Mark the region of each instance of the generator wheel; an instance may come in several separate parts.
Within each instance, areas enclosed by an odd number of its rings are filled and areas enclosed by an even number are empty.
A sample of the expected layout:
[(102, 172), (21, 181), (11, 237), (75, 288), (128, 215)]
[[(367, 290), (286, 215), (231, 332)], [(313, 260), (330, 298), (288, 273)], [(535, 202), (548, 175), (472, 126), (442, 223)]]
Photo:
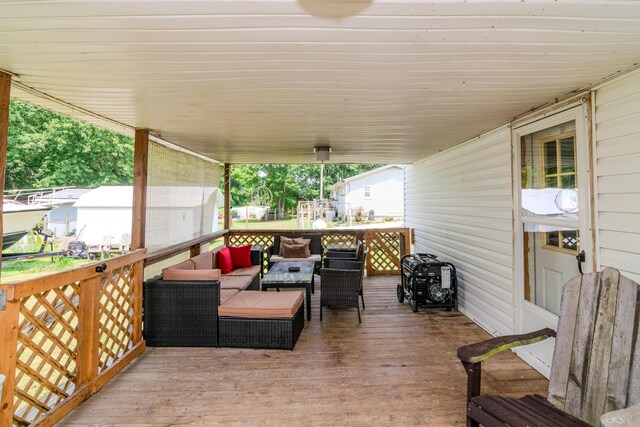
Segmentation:
[(405, 295), (404, 290), (401, 284), (398, 284), (397, 287), (397, 298), (400, 303), (403, 303), (405, 298)]

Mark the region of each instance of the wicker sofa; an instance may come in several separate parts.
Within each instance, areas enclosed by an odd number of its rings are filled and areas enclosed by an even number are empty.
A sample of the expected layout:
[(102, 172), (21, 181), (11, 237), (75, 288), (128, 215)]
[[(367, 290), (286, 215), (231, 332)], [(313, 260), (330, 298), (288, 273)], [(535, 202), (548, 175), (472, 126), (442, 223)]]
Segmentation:
[(293, 349), (304, 326), (304, 304), (302, 294), (259, 292), (262, 257), (260, 251), (251, 252), (252, 267), (238, 268), (223, 276), (217, 268), (215, 253), (221, 248), (197, 256), (163, 270), (163, 276), (145, 281), (143, 295), (144, 337), (149, 347), (235, 347)]
[[(220, 280), (221, 291), (229, 289), (246, 290), (260, 290), (260, 279), (262, 268), (262, 257), (261, 250), (255, 250), (251, 252), (251, 259), (252, 267), (234, 268), (230, 273), (221, 275)], [(194, 273), (189, 273), (189, 278), (198, 280), (209, 279), (211, 270), (218, 269), (216, 253), (225, 247), (221, 246), (196, 256), (170, 267), (164, 269), (162, 274), (165, 279), (170, 275), (169, 281), (174, 277), (181, 277), (175, 274), (177, 269), (181, 271), (187, 270), (194, 271)], [(223, 301), (225, 298), (224, 291), (221, 295)], [(202, 273), (199, 277), (198, 271)]]

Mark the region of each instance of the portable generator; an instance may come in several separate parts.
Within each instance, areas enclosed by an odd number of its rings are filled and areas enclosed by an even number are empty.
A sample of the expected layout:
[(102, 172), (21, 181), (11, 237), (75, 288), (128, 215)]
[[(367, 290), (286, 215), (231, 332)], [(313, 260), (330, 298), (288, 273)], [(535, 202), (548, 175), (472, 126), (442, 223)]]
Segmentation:
[(423, 253), (404, 255), (401, 260), (401, 283), (397, 285), (397, 297), (400, 304), (406, 299), (412, 306), (414, 312), (417, 312), (420, 305), (435, 308), (445, 308), (449, 311), (454, 308), (457, 300), (457, 280), (455, 267), (450, 263), (439, 260), (436, 255)]

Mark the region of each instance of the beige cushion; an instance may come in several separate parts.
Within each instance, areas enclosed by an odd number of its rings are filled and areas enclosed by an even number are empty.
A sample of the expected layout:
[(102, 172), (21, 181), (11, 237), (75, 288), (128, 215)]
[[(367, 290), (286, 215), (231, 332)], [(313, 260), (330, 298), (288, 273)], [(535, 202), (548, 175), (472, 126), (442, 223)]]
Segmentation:
[(213, 268), (218, 268), (217, 263), (217, 259), (216, 252), (226, 247), (225, 245), (221, 245), (211, 250), (212, 256), (212, 260)]
[(213, 257), (212, 252), (206, 252), (191, 258), (194, 263), (195, 270), (209, 270), (213, 269)]
[(301, 244), (294, 244), (290, 245), (282, 245), (283, 250), (282, 255), (283, 258), (303, 258), (307, 257), (306, 253), (305, 246)]
[(303, 261), (320, 262), (321, 260), (321, 255), (319, 254), (313, 254), (309, 257), (305, 258), (284, 258), (280, 256), (274, 255), (271, 256), (269, 260), (270, 262), (291, 261), (298, 261), (302, 262)]
[(199, 270), (190, 270), (168, 269), (164, 269), (162, 273), (163, 280), (221, 280), (221, 272), (219, 269)]
[(226, 302), (232, 297), (239, 293), (241, 291), (237, 289), (221, 289), (220, 292), (220, 304), (224, 304)]
[(232, 289), (243, 290), (247, 289), (250, 285), (252, 281), (252, 276), (245, 276), (237, 275), (239, 276), (227, 275), (223, 275), (221, 279), (221, 289)]
[(290, 238), (282, 236), (280, 238), (280, 247), (279, 251), (278, 256), (284, 257), (284, 251), (283, 246), (298, 245), (305, 245), (305, 255), (303, 256), (310, 257), (310, 239), (306, 239), (301, 237), (294, 238)]
[(294, 239), (283, 236), (280, 236), (280, 246), (278, 255), (281, 256), (283, 256), (283, 246), (285, 245), (289, 245), (294, 244)]
[(261, 268), (261, 266), (253, 266), (251, 267), (244, 267), (236, 268), (229, 273), (228, 275), (237, 276), (247, 276), (254, 277), (260, 274)]
[(299, 291), (275, 292), (249, 291), (244, 291), (237, 294), (228, 300), (222, 305), (218, 309), (219, 316), (241, 317), (252, 318), (292, 318), (303, 302), (303, 292)]
[(164, 270), (174, 269), (183, 270), (193, 270), (195, 267), (193, 261), (190, 259), (184, 261), (169, 267), (168, 267), (162, 270), (164, 274)]

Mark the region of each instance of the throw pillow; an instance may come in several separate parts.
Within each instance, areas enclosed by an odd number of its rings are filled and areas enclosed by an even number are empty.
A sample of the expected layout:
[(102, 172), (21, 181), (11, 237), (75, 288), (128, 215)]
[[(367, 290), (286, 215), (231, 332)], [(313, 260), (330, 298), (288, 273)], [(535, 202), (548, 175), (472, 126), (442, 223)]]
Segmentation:
[(232, 271), (234, 267), (233, 262), (229, 248), (225, 247), (217, 252), (217, 265), (220, 269), (223, 274), (227, 274)]
[(282, 258), (306, 258), (305, 253), (306, 255), (305, 245), (293, 244), (291, 245), (281, 245), (283, 248), (283, 253)]
[(295, 243), (294, 240), (294, 239), (283, 236), (280, 236), (280, 246), (278, 255), (282, 257), (283, 255), (283, 245), (290, 245)]
[(250, 253), (252, 245), (248, 244), (249, 245), (237, 246), (228, 246), (231, 256), (234, 268), (243, 267), (252, 267), (251, 257), (251, 253)]
[(309, 257), (311, 256), (310, 249), (310, 245), (311, 239), (299, 238), (295, 238), (293, 239), (295, 244), (304, 245), (305, 247), (305, 257)]
[(220, 280), (221, 276), (221, 270), (217, 269), (199, 270), (183, 270), (167, 268), (163, 270), (162, 275), (163, 280), (172, 280), (195, 281), (203, 281)]

